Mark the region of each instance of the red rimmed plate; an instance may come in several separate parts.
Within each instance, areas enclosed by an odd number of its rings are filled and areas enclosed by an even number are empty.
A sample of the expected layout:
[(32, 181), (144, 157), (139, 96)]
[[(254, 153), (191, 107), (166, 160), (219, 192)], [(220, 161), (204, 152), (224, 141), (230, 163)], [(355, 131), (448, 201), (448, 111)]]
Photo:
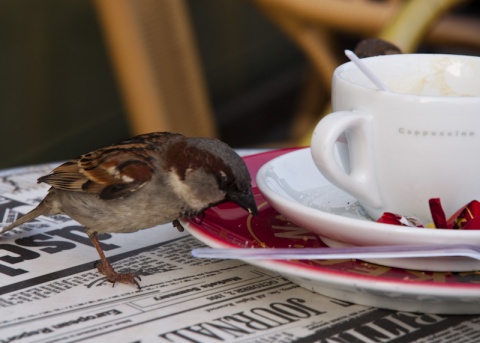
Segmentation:
[[(319, 294), (358, 304), (403, 311), (451, 314), (480, 314), (480, 275), (474, 272), (457, 273), (441, 272), (425, 272), (386, 267), (357, 260), (304, 261), (247, 260), (250, 264), (275, 271), (301, 286)], [(237, 206), (229, 203), (222, 204), (207, 211), (203, 219), (197, 218), (181, 222), (192, 235), (209, 246), (214, 247), (320, 247), (326, 246), (317, 235), (288, 221), (267, 203), (254, 183), (254, 192), (259, 211), (258, 217), (253, 217)], [(278, 156), (294, 150), (288, 149), (244, 157), (254, 181), (257, 172), (265, 163)]]

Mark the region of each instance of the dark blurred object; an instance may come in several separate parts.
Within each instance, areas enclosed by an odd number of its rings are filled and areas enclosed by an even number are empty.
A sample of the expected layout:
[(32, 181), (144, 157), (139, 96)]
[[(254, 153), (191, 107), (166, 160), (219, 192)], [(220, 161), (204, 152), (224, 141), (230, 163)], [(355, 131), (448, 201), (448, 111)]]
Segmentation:
[(369, 38), (365, 39), (358, 43), (354, 50), (356, 55), (360, 58), (372, 57), (382, 55), (401, 54), (402, 52), (398, 47), (391, 43), (381, 39), (377, 38)]
[(0, 62), (0, 106), (1, 124), (0, 147), (0, 168), (59, 160), (117, 141), (129, 135), (129, 130), (124, 117), (124, 112), (106, 54), (104, 43), (100, 35), (95, 13), (89, 0), (45, 0), (39, 1), (17, 0), (0, 2), (0, 41), (1, 45)]

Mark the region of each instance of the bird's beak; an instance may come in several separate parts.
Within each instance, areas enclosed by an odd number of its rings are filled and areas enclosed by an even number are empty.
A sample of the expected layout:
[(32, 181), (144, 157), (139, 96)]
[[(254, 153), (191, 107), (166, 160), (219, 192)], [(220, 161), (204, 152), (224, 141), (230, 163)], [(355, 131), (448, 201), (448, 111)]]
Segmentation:
[(234, 202), (254, 216), (257, 216), (258, 212), (258, 211), (254, 197), (252, 192), (250, 190), (248, 193), (244, 194), (243, 193), (229, 194), (228, 197), (229, 200)]

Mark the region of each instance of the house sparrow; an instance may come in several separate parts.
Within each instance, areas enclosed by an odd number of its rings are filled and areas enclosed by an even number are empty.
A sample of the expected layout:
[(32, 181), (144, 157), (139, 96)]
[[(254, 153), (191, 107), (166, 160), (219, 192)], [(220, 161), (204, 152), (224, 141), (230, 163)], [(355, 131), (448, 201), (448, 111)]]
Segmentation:
[(189, 138), (179, 134), (163, 132), (135, 136), (120, 143), (96, 150), (62, 164), (46, 175), (39, 178), (38, 183), (43, 182), (51, 186), (46, 197), (34, 209), (3, 229), (2, 233), (12, 229), (41, 215), (66, 214), (86, 227), (86, 232), (100, 256), (101, 261), (96, 267), (113, 285), (117, 282), (135, 285), (140, 288), (136, 279), (141, 280), (135, 273), (117, 273), (108, 262), (97, 238), (97, 234), (106, 233), (128, 233), (166, 223), (171, 221), (179, 230), (183, 230), (177, 219), (192, 217), (202, 214), (206, 209), (221, 202), (232, 201), (256, 216), (257, 210), (252, 191), (249, 173), (243, 160), (226, 144), (216, 139), (204, 138)]

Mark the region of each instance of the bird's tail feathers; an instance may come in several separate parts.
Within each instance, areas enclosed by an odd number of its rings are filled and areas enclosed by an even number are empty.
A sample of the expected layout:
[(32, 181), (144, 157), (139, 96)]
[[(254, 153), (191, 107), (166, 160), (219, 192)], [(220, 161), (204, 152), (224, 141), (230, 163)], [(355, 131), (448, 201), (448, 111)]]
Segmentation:
[(38, 206), (31, 211), (27, 213), (9, 225), (5, 227), (0, 229), (0, 234), (4, 233), (13, 229), (23, 224), (32, 220), (37, 217), (48, 213), (48, 207), (45, 203), (45, 201), (42, 201)]

